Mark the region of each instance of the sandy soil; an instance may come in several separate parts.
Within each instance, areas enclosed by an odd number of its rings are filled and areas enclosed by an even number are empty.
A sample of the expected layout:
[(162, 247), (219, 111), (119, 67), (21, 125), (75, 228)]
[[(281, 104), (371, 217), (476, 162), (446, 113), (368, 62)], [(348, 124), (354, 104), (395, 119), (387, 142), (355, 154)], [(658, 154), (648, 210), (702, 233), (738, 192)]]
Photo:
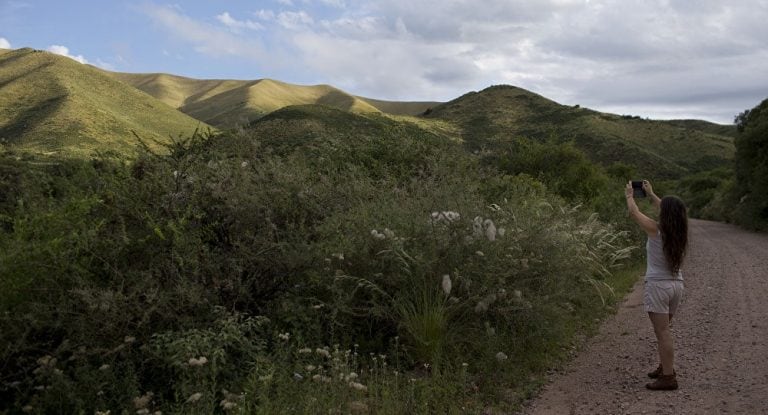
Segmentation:
[(523, 413), (532, 414), (768, 414), (768, 235), (751, 233), (729, 225), (692, 219), (689, 255), (684, 266), (685, 290), (683, 306), (674, 318), (672, 326), (676, 351), (676, 368), (680, 388), (676, 391), (647, 391), (644, 386), (649, 380), (645, 374), (658, 364), (655, 339), (649, 319), (642, 309), (642, 281), (638, 284), (615, 315), (603, 324), (598, 335), (587, 341), (583, 350), (562, 372), (554, 375), (539, 397), (528, 403)]

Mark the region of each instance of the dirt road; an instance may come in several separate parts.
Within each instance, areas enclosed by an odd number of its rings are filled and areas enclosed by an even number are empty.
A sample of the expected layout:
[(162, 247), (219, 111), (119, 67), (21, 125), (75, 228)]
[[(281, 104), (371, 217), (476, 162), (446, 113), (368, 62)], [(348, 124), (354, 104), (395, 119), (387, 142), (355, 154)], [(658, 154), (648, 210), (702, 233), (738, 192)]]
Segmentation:
[(692, 219), (689, 254), (683, 269), (685, 281), (684, 303), (672, 323), (676, 354), (676, 367), (680, 388), (676, 391), (647, 391), (644, 386), (648, 381), (646, 374), (658, 364), (655, 339), (649, 320), (642, 308), (642, 281), (638, 284), (615, 316), (605, 322), (598, 335), (588, 341), (583, 351), (560, 373), (555, 375), (538, 398), (530, 402), (524, 413), (533, 414), (768, 414), (768, 235), (751, 233), (729, 225)]

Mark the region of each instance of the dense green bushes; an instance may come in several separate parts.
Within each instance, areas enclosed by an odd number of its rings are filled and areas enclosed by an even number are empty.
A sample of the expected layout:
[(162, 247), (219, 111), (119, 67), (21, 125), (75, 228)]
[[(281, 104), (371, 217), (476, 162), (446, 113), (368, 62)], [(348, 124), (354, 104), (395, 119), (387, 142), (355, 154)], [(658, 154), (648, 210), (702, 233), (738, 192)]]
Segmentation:
[[(579, 208), (548, 192), (540, 182), (509, 168), (506, 175), (456, 145), (424, 131), (376, 119), (347, 121), (353, 115), (301, 107), (276, 113), (245, 132), (176, 141), (164, 156), (145, 152), (129, 165), (116, 160), (31, 162), (4, 155), (0, 273), (4, 289), (0, 298), (0, 410), (51, 412), (123, 410), (199, 413), (239, 411), (260, 413), (370, 410), (381, 413), (476, 411), (488, 401), (501, 402), (500, 389), (528, 384), (530, 373), (553, 363), (574, 331), (605, 310), (603, 301), (611, 299), (610, 271), (630, 255), (628, 234), (599, 221), (589, 208)], [(576, 191), (576, 199), (592, 204), (592, 184), (559, 187), (552, 181), (548, 187)], [(563, 157), (586, 169), (590, 167), (565, 147)], [(583, 170), (558, 172), (564, 179)], [(295, 141), (280, 139), (287, 130)]]
[(736, 152), (733, 168), (719, 168), (694, 174), (682, 179), (674, 185), (689, 203), (693, 216), (735, 223), (750, 229), (763, 230), (768, 229), (768, 158), (768, 100), (764, 100), (761, 104), (738, 115), (735, 119), (738, 131), (735, 142)]

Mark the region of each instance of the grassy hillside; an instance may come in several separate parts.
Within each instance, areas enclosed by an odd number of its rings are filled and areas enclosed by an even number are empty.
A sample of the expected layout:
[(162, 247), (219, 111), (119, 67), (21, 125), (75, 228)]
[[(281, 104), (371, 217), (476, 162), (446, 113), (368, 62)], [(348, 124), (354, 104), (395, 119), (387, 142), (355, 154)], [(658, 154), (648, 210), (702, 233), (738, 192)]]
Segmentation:
[(719, 135), (735, 137), (737, 134), (737, 130), (735, 124), (723, 125), (701, 120), (689, 119), (683, 119), (679, 120), (675, 120), (661, 121), (668, 124), (687, 129), (694, 130)]
[(469, 146), (475, 149), (495, 147), (516, 136), (542, 140), (552, 137), (574, 141), (578, 147), (587, 153), (593, 161), (606, 165), (616, 162), (623, 162), (637, 167), (639, 172), (658, 178), (677, 178), (696, 171), (709, 169), (726, 164), (733, 158), (734, 148), (732, 136), (712, 133), (713, 128), (684, 128), (686, 124), (678, 124), (603, 113), (576, 106), (565, 106), (523, 89), (510, 86), (494, 86), (480, 92), (472, 92), (442, 105), (435, 107), (427, 117), (453, 122), (462, 129), (462, 135)]
[(168, 142), (168, 136), (188, 135), (198, 127), (205, 125), (146, 94), (105, 75), (98, 69), (52, 53), (25, 48), (5, 52), (0, 55), (0, 140), (12, 148), (45, 153), (61, 153), (77, 155), (88, 155), (97, 150), (112, 150), (122, 153), (135, 151), (136, 141), (131, 131), (145, 138)]
[(248, 123), (278, 109), (292, 105), (319, 104), (357, 113), (380, 112), (379, 106), (399, 113), (410, 111), (416, 113), (429, 103), (397, 103), (362, 99), (328, 85), (303, 86), (267, 79), (249, 81), (235, 80), (200, 80), (165, 74), (131, 74), (106, 72), (111, 76), (143, 91), (195, 118), (222, 128), (229, 128)]
[(164, 102), (174, 108), (179, 108), (185, 105), (205, 100), (220, 93), (244, 86), (249, 81), (233, 80), (200, 80), (162, 73), (140, 74), (109, 72), (104, 71), (106, 74), (135, 87)]
[(410, 102), (388, 101), (374, 99), (361, 97), (357, 97), (375, 107), (383, 113), (394, 115), (409, 115), (413, 116), (420, 115), (429, 109), (441, 104), (440, 102)]

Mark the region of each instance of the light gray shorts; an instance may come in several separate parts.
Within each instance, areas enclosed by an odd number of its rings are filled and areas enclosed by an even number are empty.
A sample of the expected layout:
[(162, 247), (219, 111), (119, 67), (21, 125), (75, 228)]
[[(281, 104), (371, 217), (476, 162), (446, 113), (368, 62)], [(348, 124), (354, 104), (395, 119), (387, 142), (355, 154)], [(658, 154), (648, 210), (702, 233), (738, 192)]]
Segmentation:
[(644, 308), (646, 312), (650, 312), (664, 314), (675, 314), (682, 300), (684, 285), (682, 280), (646, 280), (644, 287)]

